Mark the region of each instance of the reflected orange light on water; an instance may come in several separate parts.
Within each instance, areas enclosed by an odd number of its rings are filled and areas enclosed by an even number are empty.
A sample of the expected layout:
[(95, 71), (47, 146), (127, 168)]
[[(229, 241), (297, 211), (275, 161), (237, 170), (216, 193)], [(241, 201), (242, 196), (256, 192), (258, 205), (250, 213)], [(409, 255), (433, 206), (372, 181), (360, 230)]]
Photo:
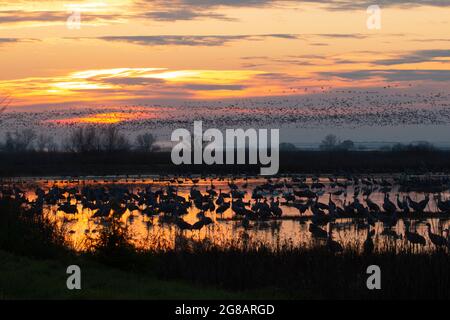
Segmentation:
[[(247, 246), (253, 244), (263, 244), (275, 249), (286, 245), (307, 247), (318, 245), (325, 245), (325, 241), (312, 237), (308, 229), (312, 212), (308, 209), (302, 219), (298, 219), (300, 214), (296, 208), (282, 204), (283, 220), (252, 221), (250, 228), (244, 228), (241, 220), (235, 220), (236, 216), (230, 208), (222, 214), (209, 211), (204, 212), (205, 216), (210, 217), (214, 223), (199, 230), (181, 230), (173, 223), (164, 222), (162, 215), (148, 216), (140, 212), (146, 208), (145, 203), (140, 210), (131, 211), (127, 208), (117, 219), (129, 232), (132, 244), (138, 248), (153, 250), (173, 250), (181, 243), (200, 241), (219, 246)], [(86, 186), (93, 188), (108, 188), (125, 187), (130, 193), (137, 194), (151, 185), (153, 191), (163, 190), (170, 185), (177, 188), (177, 195), (189, 200), (189, 194), (193, 184), (191, 180), (182, 178), (165, 179), (140, 177), (141, 178), (113, 178), (95, 178), (73, 181), (38, 180), (28, 185), (27, 197), (31, 200), (35, 198), (34, 189), (37, 185), (45, 190), (55, 185), (61, 188), (79, 188)], [(77, 204), (78, 214), (67, 214), (59, 210), (57, 205), (46, 206), (44, 212), (65, 229), (68, 241), (75, 250), (89, 250), (89, 239), (96, 239), (104, 226), (110, 222), (100, 217), (93, 218), (94, 211), (85, 208), (72, 197), (71, 204)], [(367, 235), (367, 229), (361, 219), (345, 218), (337, 218), (333, 225), (333, 238), (345, 247), (361, 247)], [(373, 228), (375, 232), (374, 243), (380, 249), (393, 248), (397, 251), (408, 246), (404, 236), (405, 226), (401, 218), (396, 225), (387, 232), (383, 222), (378, 221)], [(427, 239), (426, 222), (431, 223), (433, 230), (440, 231), (450, 227), (449, 220), (444, 218), (430, 217), (418, 220), (411, 219), (412, 227)], [(214, 184), (216, 192), (229, 192), (228, 179), (207, 178), (199, 180), (195, 187), (203, 194)], [(251, 201), (252, 190), (258, 185), (262, 184), (267, 180), (258, 178), (250, 179), (234, 179), (233, 182), (246, 192), (243, 202)], [(199, 220), (200, 210), (192, 205), (183, 217), (184, 221), (193, 224)], [(381, 204), (385, 195), (375, 191), (371, 196), (372, 201)], [(339, 196), (331, 196), (337, 205), (342, 206), (345, 201)], [(392, 199), (398, 192), (402, 197), (404, 193), (395, 185), (391, 192)], [(423, 251), (434, 250), (433, 245), (427, 240), (427, 245), (419, 249)], [(320, 202), (326, 203), (330, 196), (328, 192), (319, 197)], [(436, 212), (436, 203), (431, 199), (429, 205), (430, 212)], [(411, 192), (410, 196), (417, 200), (423, 198), (422, 194)], [(282, 195), (267, 194), (266, 199)], [(347, 191), (351, 195), (355, 190), (350, 186)], [(322, 183), (327, 184), (327, 179), (321, 179)], [(363, 201), (363, 195), (359, 195), (360, 200)], [(326, 231), (330, 226), (324, 225)], [(447, 192), (442, 196), (449, 197)]]

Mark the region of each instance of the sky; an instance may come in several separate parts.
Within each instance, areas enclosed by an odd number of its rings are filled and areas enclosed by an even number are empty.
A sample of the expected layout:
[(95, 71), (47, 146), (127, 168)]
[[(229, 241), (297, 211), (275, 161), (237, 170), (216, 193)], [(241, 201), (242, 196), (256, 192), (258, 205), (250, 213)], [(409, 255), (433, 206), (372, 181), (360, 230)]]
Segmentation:
[[(305, 94), (314, 87), (325, 91), (340, 88), (368, 88), (389, 85), (400, 87), (422, 86), (443, 88), (450, 84), (450, 0), (418, 1), (396, 0), (391, 1), (309, 0), (278, 1), (274, 0), (166, 0), (57, 1), (0, 0), (0, 97), (10, 97), (10, 108), (36, 107), (61, 108), (69, 106), (136, 105), (162, 100), (199, 100), (294, 95)], [(380, 28), (368, 28), (367, 19), (375, 19), (374, 12), (366, 10), (373, 4), (380, 5)], [(78, 13), (81, 21), (77, 25)]]

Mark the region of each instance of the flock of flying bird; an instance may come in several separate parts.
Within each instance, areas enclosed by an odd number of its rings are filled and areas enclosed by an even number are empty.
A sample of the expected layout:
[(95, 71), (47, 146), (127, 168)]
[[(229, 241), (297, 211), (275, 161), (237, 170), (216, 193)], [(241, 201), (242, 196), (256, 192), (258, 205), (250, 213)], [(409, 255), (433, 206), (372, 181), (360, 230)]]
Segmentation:
[(119, 128), (131, 136), (145, 128), (152, 128), (152, 133), (157, 136), (170, 138), (170, 129), (191, 127), (193, 120), (202, 120), (205, 126), (217, 128), (247, 127), (273, 127), (284, 128), (290, 125), (301, 128), (341, 128), (398, 126), (411, 125), (445, 125), (450, 123), (449, 93), (442, 90), (433, 90), (422, 92), (418, 90), (384, 88), (369, 90), (335, 90), (313, 94), (275, 97), (233, 99), (221, 101), (183, 101), (181, 105), (175, 103), (169, 106), (154, 105), (150, 106), (129, 106), (119, 108), (107, 107), (97, 108), (48, 110), (36, 112), (14, 112), (3, 114), (1, 132), (15, 131), (18, 124), (26, 124), (27, 128), (31, 128), (51, 134), (56, 139), (66, 136), (68, 126), (75, 127), (79, 125), (79, 119), (90, 117), (95, 119), (98, 115), (114, 113), (122, 115), (125, 120), (118, 123)]
[[(299, 213), (298, 217), (311, 220), (308, 229), (313, 238), (326, 240), (327, 246), (333, 252), (343, 251), (342, 245), (333, 239), (332, 234), (333, 224), (337, 218), (357, 218), (359, 227), (367, 229), (367, 237), (364, 243), (364, 252), (371, 253), (374, 248), (373, 239), (375, 222), (382, 222), (386, 235), (396, 233), (390, 229), (396, 225), (399, 217), (419, 217), (428, 213), (430, 198), (428, 194), (420, 201), (413, 200), (409, 194), (401, 197), (398, 193), (395, 203), (389, 197), (396, 181), (391, 181), (369, 177), (349, 177), (341, 179), (331, 177), (325, 182), (316, 177), (309, 179), (302, 177), (268, 179), (251, 182), (246, 178), (238, 184), (234, 178), (220, 177), (207, 183), (207, 178), (170, 178), (151, 183), (130, 179), (126, 183), (141, 186), (135, 190), (115, 181), (105, 180), (103, 185), (97, 181), (88, 185), (85, 181), (65, 181), (79, 186), (59, 186), (55, 184), (45, 190), (38, 186), (33, 190), (36, 196), (33, 200), (29, 200), (25, 191), (17, 184), (5, 184), (0, 190), (0, 196), (13, 198), (32, 209), (42, 211), (45, 206), (51, 206), (68, 215), (78, 215), (80, 206), (91, 213), (91, 219), (120, 218), (126, 212), (138, 212), (152, 219), (158, 217), (160, 223), (175, 224), (181, 231), (190, 230), (199, 230), (215, 222), (210, 216), (215, 215), (221, 216), (230, 209), (234, 219), (240, 220), (243, 228), (250, 230), (255, 222), (284, 218), (282, 206), (296, 208)], [(449, 247), (449, 233), (447, 228), (441, 234), (432, 233), (431, 224), (427, 224), (427, 233), (429, 241), (437, 247)], [(404, 237), (413, 246), (426, 244), (426, 238), (415, 231), (410, 231), (409, 221), (404, 220), (405, 228)], [(444, 200), (439, 193), (433, 197), (439, 214), (450, 218), (450, 200)], [(191, 224), (182, 219), (191, 207), (198, 210), (196, 223)], [(379, 205), (369, 197), (375, 192), (384, 193), (383, 202)], [(190, 187), (188, 196), (179, 195), (179, 189), (187, 183)], [(201, 191), (200, 180), (206, 181), (205, 192)], [(328, 203), (320, 202), (319, 197), (326, 198), (328, 194)], [(328, 231), (322, 229), (324, 225), (329, 225)], [(227, 192), (222, 191), (222, 187), (227, 188)], [(218, 186), (214, 185), (214, 181), (219, 182)], [(344, 200), (339, 199), (343, 195)]]

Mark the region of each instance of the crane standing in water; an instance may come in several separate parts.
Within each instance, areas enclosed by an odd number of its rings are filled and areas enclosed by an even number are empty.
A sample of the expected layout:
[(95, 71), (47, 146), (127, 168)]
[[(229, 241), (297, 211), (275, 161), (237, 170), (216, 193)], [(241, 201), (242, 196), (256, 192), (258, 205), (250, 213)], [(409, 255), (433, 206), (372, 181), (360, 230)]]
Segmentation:
[(337, 254), (335, 253), (340, 253), (344, 250), (343, 249), (342, 245), (338, 242), (332, 239), (332, 224), (330, 224), (329, 228), (327, 241), (326, 245), (328, 250), (332, 253)]
[(424, 200), (417, 202), (411, 199), (411, 198), (408, 194), (407, 199), (410, 206), (414, 211), (416, 213), (423, 213), (428, 204), (429, 200), (429, 195), (426, 195), (424, 199)]
[[(399, 218), (411, 209), (416, 213), (426, 217), (424, 212), (429, 200), (428, 195), (421, 201), (416, 202), (405, 192), (402, 200), (398, 193), (396, 204), (390, 200), (389, 193), (379, 187), (388, 183), (372, 179), (354, 178), (350, 176), (344, 180), (330, 179), (330, 186), (319, 182), (316, 177), (313, 184), (304, 178), (294, 178), (288, 183), (285, 177), (281, 180), (277, 178), (267, 179), (260, 184), (252, 182), (252, 189), (243, 190), (242, 181), (235, 178), (229, 180), (227, 194), (220, 189), (220, 182), (216, 185), (211, 183), (207, 186), (189, 183), (187, 187), (182, 185), (181, 180), (171, 179), (173, 184), (167, 184), (162, 179), (157, 182), (150, 183), (146, 180), (144, 187), (137, 190), (123, 185), (119, 179), (115, 179), (119, 184), (106, 184), (100, 183), (89, 185), (82, 182), (82, 186), (62, 186), (60, 182), (44, 190), (39, 187), (35, 189), (36, 198), (30, 202), (24, 192), (15, 186), (3, 186), (0, 192), (2, 196), (10, 196), (28, 206), (41, 210), (44, 208), (57, 209), (68, 216), (77, 214), (79, 207), (82, 214), (84, 209), (88, 209), (87, 216), (95, 222), (103, 221), (109, 217), (119, 219), (128, 212), (133, 215), (141, 214), (148, 218), (157, 219), (162, 223), (173, 224), (180, 230), (191, 232), (195, 230), (200, 230), (212, 224), (216, 214), (230, 213), (225, 218), (242, 219), (242, 226), (246, 229), (262, 226), (261, 220), (291, 219), (311, 220), (308, 230), (312, 237), (327, 240), (330, 251), (339, 252), (340, 244), (332, 239), (332, 234), (319, 227), (341, 218), (354, 217), (365, 222), (360, 225), (367, 229), (382, 221), (385, 230), (395, 227)], [(448, 240), (437, 234), (433, 234), (429, 226), (426, 238), (415, 232), (410, 231), (408, 223), (405, 235), (406, 242), (414, 246), (424, 245), (427, 239), (437, 247), (448, 245)], [(374, 230), (369, 229), (363, 248), (365, 253), (371, 254), (374, 249)], [(441, 215), (445, 212), (448, 200), (441, 200), (441, 196), (431, 198), (439, 208)], [(351, 200), (347, 203), (347, 187), (352, 183), (358, 184)], [(199, 221), (183, 219), (186, 214), (197, 214)], [(76, 183), (80, 184), (79, 180), (66, 180), (71, 184)], [(280, 197), (284, 197), (287, 202), (280, 202)], [(73, 219), (81, 219), (81, 215), (76, 215)], [(380, 236), (391, 235), (383, 232)], [(369, 185), (361, 188), (361, 183)], [(340, 188), (337, 193), (333, 188)], [(293, 214), (290, 208), (295, 208)]]
[(447, 239), (440, 235), (432, 233), (431, 230), (431, 224), (429, 223), (426, 224), (427, 228), (428, 236), (431, 242), (437, 247), (443, 247), (447, 246)]
[(410, 232), (409, 227), (410, 229), (410, 223), (409, 221), (405, 221), (405, 238), (406, 238), (408, 242), (412, 244), (414, 249), (416, 249), (416, 246), (419, 245), (424, 246), (426, 245), (426, 241), (424, 237), (415, 232)]
[(372, 238), (375, 234), (375, 230), (368, 230), (366, 240), (364, 241), (363, 248), (363, 253), (367, 255), (369, 255), (373, 253), (374, 247), (374, 243)]

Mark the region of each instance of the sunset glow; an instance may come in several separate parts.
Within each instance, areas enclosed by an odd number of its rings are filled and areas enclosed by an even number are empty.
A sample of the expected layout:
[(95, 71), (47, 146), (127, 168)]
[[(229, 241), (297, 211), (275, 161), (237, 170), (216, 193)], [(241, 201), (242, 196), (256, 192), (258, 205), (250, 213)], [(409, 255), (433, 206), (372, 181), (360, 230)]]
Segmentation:
[[(425, 86), (430, 87), (449, 83), (450, 78), (450, 55), (448, 34), (450, 5), (423, 5), (418, 1), (405, 1), (403, 5), (384, 4), (382, 26), (379, 31), (366, 28), (367, 7), (350, 1), (324, 1), (319, 4), (312, 1), (218, 1), (210, 2), (177, 0), (170, 3), (162, 0), (150, 1), (111, 1), (85, 1), (78, 4), (61, 1), (1, 1), (0, 20), (0, 94), (13, 97), (11, 107), (99, 105), (99, 103), (121, 105), (140, 103), (151, 103), (156, 99), (219, 99), (235, 97), (285, 96), (306, 94), (313, 89), (327, 91), (339, 88), (353, 88)], [(80, 29), (67, 28), (66, 22), (73, 12), (80, 12)], [(416, 10), (407, 10), (407, 6), (413, 6)]]
[(48, 122), (61, 125), (74, 124), (113, 124), (120, 123), (126, 121), (138, 119), (142, 120), (155, 118), (158, 116), (149, 112), (134, 112), (130, 113), (116, 112), (109, 112), (105, 113), (101, 113), (89, 115), (90, 116), (61, 119), (46, 121)]

